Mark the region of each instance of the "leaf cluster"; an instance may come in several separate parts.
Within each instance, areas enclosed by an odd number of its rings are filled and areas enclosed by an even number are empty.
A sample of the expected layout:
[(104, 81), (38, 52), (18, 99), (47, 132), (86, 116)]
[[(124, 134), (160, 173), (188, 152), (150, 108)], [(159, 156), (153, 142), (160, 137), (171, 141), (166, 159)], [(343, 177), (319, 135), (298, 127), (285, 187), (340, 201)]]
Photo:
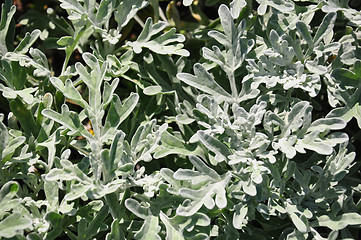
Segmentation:
[[(1, 6), (0, 41), (0, 239), (36, 240), (41, 239), (168, 239), (359, 239), (361, 223), (361, 183), (360, 178), (361, 94), (361, 12), (346, 0), (305, 1), (301, 0), (194, 0), (174, 1), (144, 0), (66, 0), (35, 2), (21, 8), (19, 1), (5, 0)], [(213, 17), (208, 11), (214, 11), (217, 17)]]

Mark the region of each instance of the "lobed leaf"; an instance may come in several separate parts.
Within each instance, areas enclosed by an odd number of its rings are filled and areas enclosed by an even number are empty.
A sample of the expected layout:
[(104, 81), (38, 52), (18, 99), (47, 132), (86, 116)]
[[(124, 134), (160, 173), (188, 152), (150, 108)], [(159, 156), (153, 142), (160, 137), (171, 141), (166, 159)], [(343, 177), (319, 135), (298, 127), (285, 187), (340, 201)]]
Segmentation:
[(186, 73), (178, 73), (177, 76), (180, 80), (191, 86), (196, 88), (209, 94), (215, 97), (215, 99), (219, 102), (226, 101), (230, 101), (232, 100), (232, 96), (219, 85), (214, 79), (201, 64), (198, 63), (193, 66), (195, 75), (193, 75)]
[(32, 224), (32, 223), (31, 219), (23, 216), (18, 212), (15, 212), (9, 216), (4, 219), (0, 221), (0, 236), (3, 237), (7, 238), (11, 238), (18, 234), (22, 234), (23, 230), (29, 228)]
[(334, 217), (326, 215), (323, 215), (317, 218), (318, 219), (310, 224), (313, 226), (319, 226), (326, 227), (332, 230), (339, 230), (343, 229), (349, 225), (360, 225), (361, 223), (361, 216), (357, 213), (354, 212), (350, 213), (345, 213), (339, 216)]

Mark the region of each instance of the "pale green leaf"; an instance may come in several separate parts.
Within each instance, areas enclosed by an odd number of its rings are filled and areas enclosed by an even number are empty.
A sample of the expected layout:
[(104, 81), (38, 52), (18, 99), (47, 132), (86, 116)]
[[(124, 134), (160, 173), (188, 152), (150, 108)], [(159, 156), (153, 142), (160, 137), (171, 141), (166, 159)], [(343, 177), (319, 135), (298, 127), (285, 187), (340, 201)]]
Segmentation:
[(333, 29), (336, 19), (337, 15), (336, 12), (331, 12), (327, 14), (326, 15), (323, 19), (323, 20), (316, 33), (313, 40), (314, 41), (314, 45), (317, 46), (322, 39)]
[(16, 6), (14, 5), (12, 5), (12, 1), (10, 0), (5, 0), (5, 4), (4, 2), (1, 6), (2, 10), (1, 13), (0, 32), (0, 55), (4, 56), (8, 51), (9, 50), (6, 45), (7, 41), (6, 40), (7, 35), (12, 18), (16, 11)]
[(179, 228), (179, 225), (173, 225), (169, 218), (161, 211), (160, 214), (160, 218), (166, 227), (166, 240), (185, 240), (185, 239), (182, 232)]
[(11, 238), (15, 236), (17, 234), (22, 234), (22, 231), (27, 228), (31, 227), (32, 223), (31, 219), (23, 216), (18, 212), (15, 212), (9, 216), (4, 219), (0, 221), (0, 237)]
[(334, 217), (327, 215), (323, 215), (317, 218), (317, 220), (310, 225), (314, 226), (319, 226), (326, 227), (332, 230), (340, 230), (345, 228), (350, 225), (361, 225), (361, 215), (355, 212), (351, 212), (349, 213), (345, 213), (339, 216), (335, 217)]
[(180, 80), (191, 86), (196, 88), (213, 96), (216, 100), (220, 102), (225, 101), (230, 101), (232, 100), (232, 96), (219, 85), (214, 79), (201, 64), (197, 63), (194, 66), (194, 74), (196, 75), (192, 75), (187, 73), (178, 73), (177, 76)]
[(236, 19), (239, 17), (241, 11), (247, 4), (248, 3), (244, 0), (234, 0), (230, 3), (230, 7), (231, 13), (233, 18)]
[(41, 33), (41, 31), (37, 29), (35, 29), (31, 34), (27, 33), (26, 34), (24, 38), (22, 40), (18, 45), (14, 51), (16, 53), (20, 54), (24, 54), (28, 52), (29, 48), (33, 45), (40, 35)]

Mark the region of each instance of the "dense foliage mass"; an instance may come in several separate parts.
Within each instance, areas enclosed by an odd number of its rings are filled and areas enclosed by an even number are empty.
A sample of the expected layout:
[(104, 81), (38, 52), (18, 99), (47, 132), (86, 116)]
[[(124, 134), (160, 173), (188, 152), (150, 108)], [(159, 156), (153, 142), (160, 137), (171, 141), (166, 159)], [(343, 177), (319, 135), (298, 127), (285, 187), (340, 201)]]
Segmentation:
[(80, 239), (165, 239), (169, 240), (198, 239), (355, 239), (360, 238), (361, 208), (360, 138), (361, 133), (361, 15), (358, 1), (338, 0), (186, 0), (180, 1), (142, 0), (49, 0), (43, 1), (7, 0), (2, 5), (0, 30), (0, 239)]

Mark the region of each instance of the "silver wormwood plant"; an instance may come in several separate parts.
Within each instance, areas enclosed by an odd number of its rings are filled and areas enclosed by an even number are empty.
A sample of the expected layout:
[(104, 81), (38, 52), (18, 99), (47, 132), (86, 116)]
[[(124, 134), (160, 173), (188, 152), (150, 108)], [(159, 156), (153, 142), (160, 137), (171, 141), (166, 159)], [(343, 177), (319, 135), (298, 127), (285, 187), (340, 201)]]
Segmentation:
[(155, 240), (219, 239), (359, 239), (361, 235), (361, 176), (360, 171), (361, 103), (361, 5), (358, 1), (338, 0), (192, 0), (177, 1), (143, 0), (80, 0), (18, 1), (6, 0), (1, 6), (0, 43), (0, 239), (22, 240), (59, 239), (85, 240), (98, 239), (114, 240), (127, 239)]

